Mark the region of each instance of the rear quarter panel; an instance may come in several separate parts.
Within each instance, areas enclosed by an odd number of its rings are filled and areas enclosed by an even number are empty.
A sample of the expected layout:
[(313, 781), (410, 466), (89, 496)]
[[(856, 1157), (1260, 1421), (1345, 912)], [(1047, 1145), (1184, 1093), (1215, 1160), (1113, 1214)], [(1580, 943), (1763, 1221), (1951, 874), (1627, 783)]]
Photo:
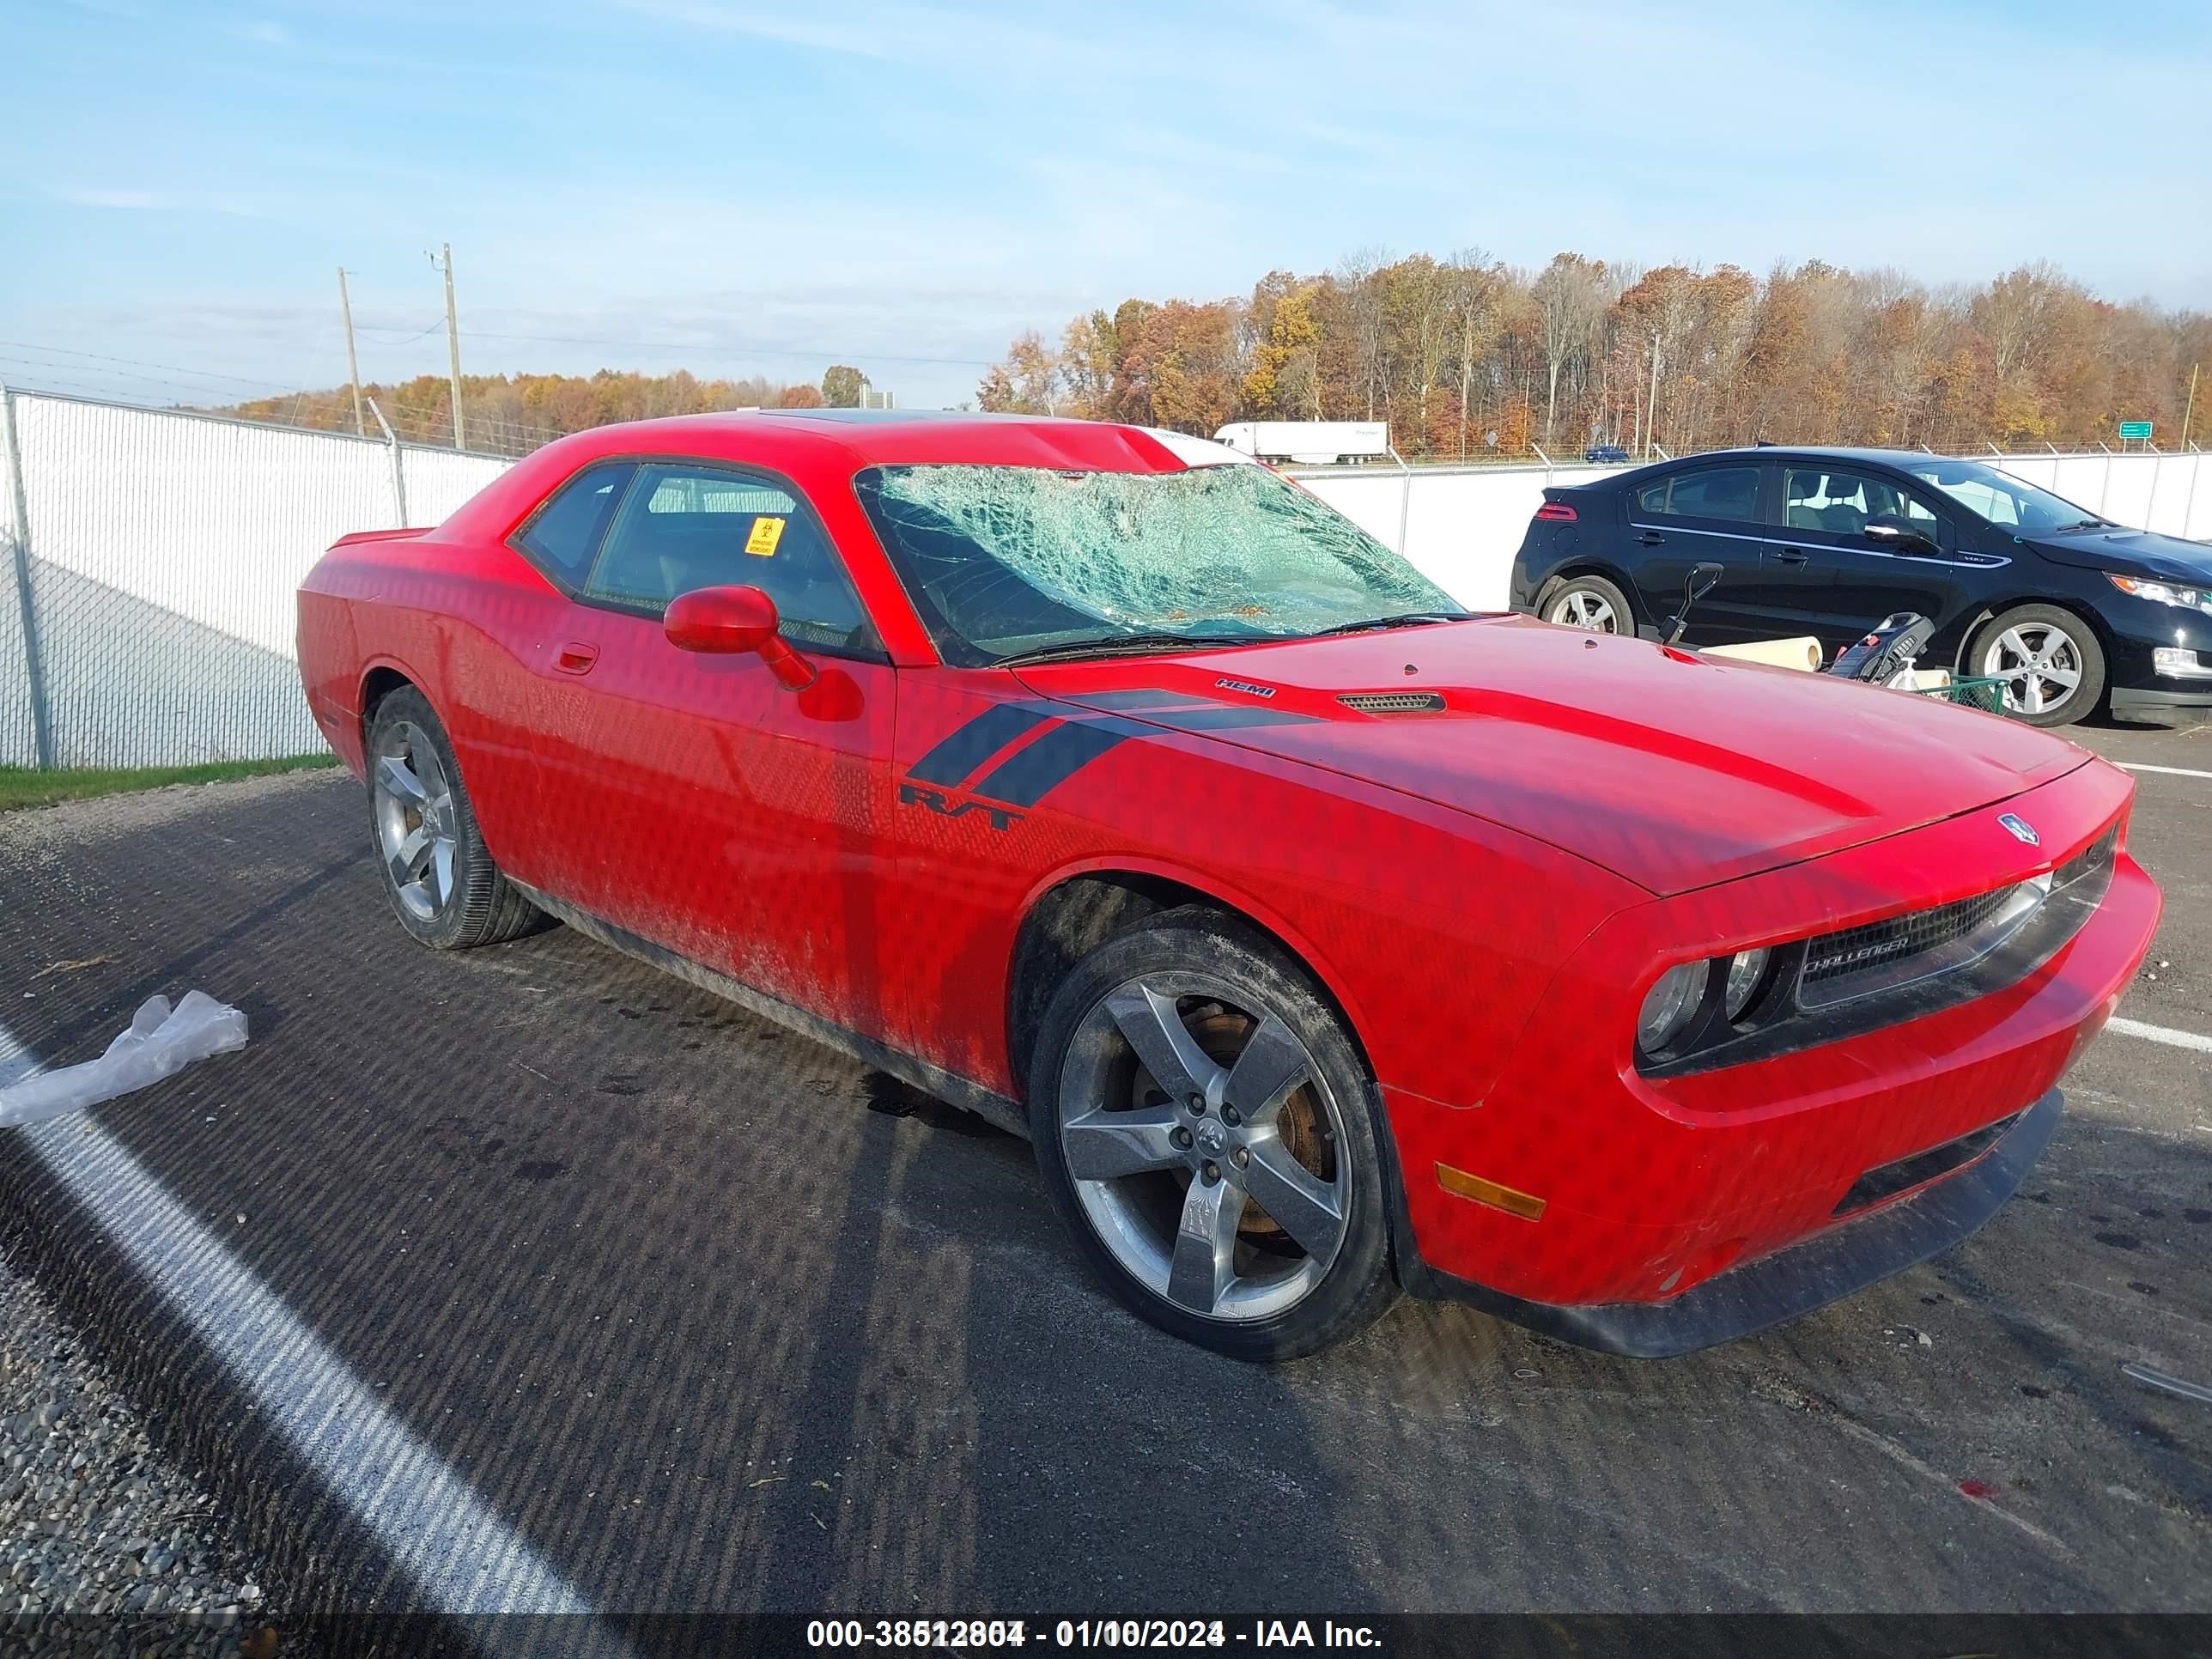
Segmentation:
[(527, 882), (538, 870), (536, 774), (532, 757), (535, 668), (568, 602), (510, 549), (444, 539), (434, 533), (410, 539), (338, 544), (311, 572), (300, 594), (301, 667), (311, 705), (333, 746), (358, 775), (363, 770), (363, 689), (374, 671), (390, 669), (422, 690), (447, 731), (485, 841), (502, 869)]

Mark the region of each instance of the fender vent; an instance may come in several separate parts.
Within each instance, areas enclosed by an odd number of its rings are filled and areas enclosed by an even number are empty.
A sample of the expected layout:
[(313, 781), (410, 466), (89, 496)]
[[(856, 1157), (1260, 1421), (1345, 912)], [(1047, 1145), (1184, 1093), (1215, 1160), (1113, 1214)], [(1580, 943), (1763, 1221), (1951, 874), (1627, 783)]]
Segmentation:
[(1399, 693), (1366, 693), (1340, 694), (1336, 700), (1343, 706), (1364, 712), (1381, 714), (1401, 714), (1440, 712), (1447, 706), (1442, 695), (1431, 692), (1402, 692)]

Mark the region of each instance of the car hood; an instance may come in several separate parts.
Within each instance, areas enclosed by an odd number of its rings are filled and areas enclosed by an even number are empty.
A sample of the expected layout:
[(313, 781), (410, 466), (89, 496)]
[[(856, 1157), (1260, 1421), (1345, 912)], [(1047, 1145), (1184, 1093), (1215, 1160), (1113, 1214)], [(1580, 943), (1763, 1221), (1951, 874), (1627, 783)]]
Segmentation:
[[(1038, 695), (1356, 778), (1490, 820), (1587, 859), (1660, 895), (1758, 872), (1945, 818), (2035, 787), (2087, 762), (2087, 753), (2045, 732), (1940, 702), (1809, 673), (1741, 664), (1510, 617), (1442, 625), (1205, 652), (1023, 668), (1020, 678)], [(1344, 701), (1426, 693), (1441, 708), (1380, 713)]]
[(2029, 538), (2028, 544), (2046, 558), (2071, 566), (2203, 586), (2212, 586), (2212, 544), (2134, 529), (2112, 529)]

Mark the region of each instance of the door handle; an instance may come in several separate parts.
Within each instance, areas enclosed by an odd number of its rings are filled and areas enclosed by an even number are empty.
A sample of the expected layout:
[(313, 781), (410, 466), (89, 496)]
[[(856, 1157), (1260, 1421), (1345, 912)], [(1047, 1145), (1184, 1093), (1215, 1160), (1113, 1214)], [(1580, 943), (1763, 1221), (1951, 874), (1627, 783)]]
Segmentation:
[(1809, 556), (1807, 551), (1798, 549), (1778, 549), (1775, 553), (1779, 562), (1794, 565), (1803, 565), (1808, 562)]
[(1646, 531), (1637, 538), (1642, 545), (1651, 546), (1660, 544), (1664, 539), (1663, 536), (1656, 532)]
[(561, 672), (579, 675), (587, 673), (595, 664), (600, 649), (595, 643), (571, 641), (560, 647), (556, 658), (556, 665)]

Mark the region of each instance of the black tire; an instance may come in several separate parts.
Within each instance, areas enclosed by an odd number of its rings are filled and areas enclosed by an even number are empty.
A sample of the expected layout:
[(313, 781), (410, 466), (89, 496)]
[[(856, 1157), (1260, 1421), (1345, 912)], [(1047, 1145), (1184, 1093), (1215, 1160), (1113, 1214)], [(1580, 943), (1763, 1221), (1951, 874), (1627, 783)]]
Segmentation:
[[(1590, 631), (1636, 636), (1638, 623), (1633, 606), (1626, 593), (1608, 580), (1596, 575), (1580, 575), (1548, 587), (1538, 606), (1538, 615), (1542, 620)], [(1577, 607), (1587, 611), (1602, 610), (1605, 621), (1578, 621), (1568, 612)]]
[[(2032, 709), (2026, 691), (2031, 677), (2022, 672), (2005, 687), (2004, 713), (2009, 717), (2044, 728), (2071, 724), (2095, 714), (2104, 700), (2107, 670), (2105, 653), (2094, 628), (2076, 612), (2052, 604), (2031, 604), (2017, 606), (1996, 617), (1977, 634), (1967, 654), (1963, 673), (1972, 678), (2005, 673), (2008, 668), (2026, 665), (2014, 651), (1996, 648), (2009, 633), (2033, 645), (2052, 640), (2054, 633), (2063, 633), (2067, 649), (2054, 658), (2054, 665), (2078, 673), (2077, 684), (2060, 701)], [(2052, 683), (2037, 676), (2038, 689)], [(1990, 666), (1994, 648), (1997, 665)]]
[[(416, 689), (408, 685), (393, 690), (377, 703), (366, 735), (371, 839), (388, 902), (404, 929), (418, 942), (437, 950), (467, 948), (514, 939), (546, 925), (547, 917), (498, 870), (483, 842), (449, 738), (428, 702)], [(410, 776), (441, 774), (447, 790), (428, 811), (407, 807), (405, 792), (390, 787), (380, 767), (387, 756), (398, 758)], [(409, 862), (423, 872), (410, 893), (396, 868), (386, 838), (395, 805), (400, 828), (428, 835), (431, 851)], [(436, 872), (436, 845), (448, 841), (450, 876), (441, 881)]]
[[(1379, 1092), (1354, 1043), (1298, 967), (1256, 931), (1217, 911), (1194, 905), (1162, 912), (1101, 945), (1075, 964), (1045, 1010), (1029, 1082), (1032, 1143), (1049, 1195), (1083, 1255), (1121, 1303), (1169, 1333), (1239, 1360), (1276, 1363), (1310, 1353), (1353, 1336), (1389, 1308), (1399, 1292), (1390, 1267)], [(1181, 1107), (1155, 1090), (1143, 1109), (1176, 1126), (1155, 1134), (1218, 1138), (1230, 1143), (1208, 1155), (1203, 1141), (1184, 1140), (1176, 1165), (1078, 1183), (1063, 1135), (1063, 1093), (1073, 1115), (1120, 1118), (1123, 1107), (1086, 1108), (1096, 1079), (1108, 1079), (1099, 1102), (1114, 1103), (1121, 1086), (1145, 1092), (1154, 1079), (1109, 1013), (1109, 998), (1126, 1000), (1138, 983), (1160, 988), (1194, 1044), (1218, 1043), (1221, 1096), (1212, 1112), (1186, 1120)], [(1138, 1275), (1107, 1243), (1091, 1205), (1151, 1206), (1170, 1237), (1165, 1284), (1174, 1284), (1196, 1205), (1212, 1193), (1229, 1242), (1212, 1260), (1246, 1264), (1212, 1276), (1213, 1312), (1199, 1312)], [(1268, 1031), (1276, 1020), (1301, 1048), (1297, 1065), (1278, 1074), (1310, 1079), (1274, 1092), (1280, 1108), (1256, 1105), (1248, 1122), (1226, 1090), (1235, 1051), (1268, 1052), (1250, 1034)], [(1295, 1156), (1312, 1192), (1329, 1194), (1331, 1209), (1309, 1211), (1297, 1230), (1278, 1221), (1244, 1193), (1274, 1180), (1283, 1156)], [(1325, 1261), (1292, 1235), (1334, 1230)], [(1139, 1102), (1125, 1096), (1133, 1124)]]

